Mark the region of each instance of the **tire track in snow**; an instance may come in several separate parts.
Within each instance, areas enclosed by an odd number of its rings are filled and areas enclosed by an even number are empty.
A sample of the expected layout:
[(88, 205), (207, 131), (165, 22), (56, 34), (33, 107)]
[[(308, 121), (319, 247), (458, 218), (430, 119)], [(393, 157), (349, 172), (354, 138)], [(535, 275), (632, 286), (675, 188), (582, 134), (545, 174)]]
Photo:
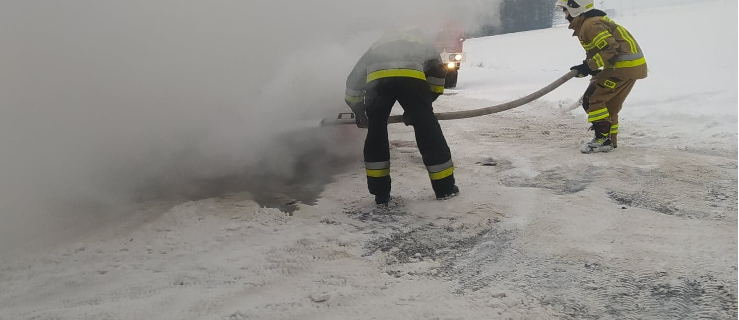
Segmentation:
[[(385, 209), (392, 218), (393, 227), (388, 231), (377, 233), (377, 239), (366, 245), (366, 256), (381, 252), (395, 257), (387, 262), (394, 265), (412, 264), (424, 259), (436, 260), (440, 265), (435, 276), (456, 282), (455, 294), (466, 295), (495, 286), (506, 286), (510, 292), (522, 292), (539, 304), (555, 306), (557, 317), (563, 319), (688, 319), (723, 319), (736, 316), (736, 292), (716, 289), (735, 287), (736, 281), (720, 281), (708, 274), (700, 276), (690, 275), (708, 269), (700, 266), (693, 271), (674, 265), (667, 271), (643, 262), (634, 264), (619, 260), (580, 262), (563, 257), (527, 253), (516, 246), (516, 240), (519, 236), (516, 231), (506, 230), (494, 223), (476, 227), (454, 228), (454, 220), (443, 220), (433, 224), (418, 223), (419, 217), (405, 213), (402, 205)], [(365, 231), (386, 229), (387, 218), (367, 219), (360, 208), (348, 208), (346, 213), (371, 225)]]

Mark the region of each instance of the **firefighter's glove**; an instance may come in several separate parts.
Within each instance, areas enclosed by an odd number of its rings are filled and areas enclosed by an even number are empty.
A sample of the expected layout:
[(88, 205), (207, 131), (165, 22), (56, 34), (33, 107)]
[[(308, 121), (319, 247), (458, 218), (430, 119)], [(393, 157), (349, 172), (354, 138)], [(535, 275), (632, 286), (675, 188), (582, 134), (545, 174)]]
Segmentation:
[(356, 124), (358, 128), (367, 128), (368, 126), (368, 118), (365, 113), (364, 115), (363, 113), (361, 114), (357, 114), (356, 117)]
[(352, 107), (352, 111), (354, 112), (355, 116), (355, 122), (358, 128), (367, 128), (368, 126), (368, 117), (367, 117), (365, 109), (360, 107)]
[(589, 67), (586, 62), (583, 62), (582, 64), (571, 67), (570, 70), (575, 70), (579, 73), (575, 76), (579, 78), (585, 77), (589, 75), (593, 72)]

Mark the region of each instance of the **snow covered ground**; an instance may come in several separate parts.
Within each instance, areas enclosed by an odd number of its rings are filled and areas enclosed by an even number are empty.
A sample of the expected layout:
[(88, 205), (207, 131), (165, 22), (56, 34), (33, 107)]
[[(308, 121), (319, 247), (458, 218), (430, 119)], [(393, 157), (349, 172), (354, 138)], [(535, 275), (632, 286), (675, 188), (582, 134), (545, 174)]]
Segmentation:
[[(266, 201), (247, 192), (182, 203), (158, 201), (141, 204), (126, 218), (35, 253), (0, 257), (0, 319), (568, 319), (737, 319), (737, 64), (736, 1), (715, 1), (711, 7), (702, 3), (649, 9), (615, 19), (633, 33), (645, 52), (650, 69), (649, 78), (638, 82), (622, 111), (618, 150), (609, 154), (581, 155), (577, 147), (591, 135), (582, 109), (562, 114), (558, 109), (576, 100), (588, 82), (577, 78), (530, 105), (481, 118), (441, 122), (454, 157), (461, 196), (443, 202), (435, 201), (409, 126), (391, 126), (393, 201), (389, 208), (376, 208), (367, 193), (361, 160), (354, 156), (347, 171), (338, 172), (317, 198), (300, 191), (316, 189), (309, 181), (296, 181), (291, 190)], [(582, 59), (582, 49), (565, 26), (546, 30), (467, 40), (468, 61), (460, 72), (458, 94), (439, 98), (437, 112), (477, 108), (512, 100), (548, 84)], [(359, 129), (334, 129), (361, 141)], [(490, 158), (496, 162), (493, 166), (481, 165)]]

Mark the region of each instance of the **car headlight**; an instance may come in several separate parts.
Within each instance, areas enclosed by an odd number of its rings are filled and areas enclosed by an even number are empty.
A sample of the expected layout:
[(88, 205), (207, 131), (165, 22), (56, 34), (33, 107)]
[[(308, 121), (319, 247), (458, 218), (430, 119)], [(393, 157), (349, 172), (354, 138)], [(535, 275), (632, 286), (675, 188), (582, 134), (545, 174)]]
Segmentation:
[(456, 64), (452, 62), (449, 62), (447, 65), (448, 68), (450, 69), (454, 69), (456, 66)]
[(457, 61), (461, 61), (463, 57), (461, 54), (457, 54), (454, 56), (454, 60)]

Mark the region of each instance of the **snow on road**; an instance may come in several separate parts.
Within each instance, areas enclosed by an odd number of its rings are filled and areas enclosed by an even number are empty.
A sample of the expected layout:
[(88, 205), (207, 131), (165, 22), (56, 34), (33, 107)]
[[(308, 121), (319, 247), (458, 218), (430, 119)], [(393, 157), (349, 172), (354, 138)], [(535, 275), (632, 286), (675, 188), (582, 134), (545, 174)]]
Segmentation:
[[(582, 319), (737, 319), (737, 63), (735, 21), (712, 18), (736, 10), (736, 1), (717, 1), (721, 6), (688, 5), (658, 8), (614, 19), (628, 28), (644, 48), (650, 68), (650, 77), (638, 82), (622, 113), (618, 150), (609, 154), (581, 155), (577, 147), (591, 135), (581, 109), (562, 115), (557, 107), (573, 102), (585, 88), (587, 80), (574, 80), (540, 100), (515, 110), (475, 119), (442, 122), (443, 129), (452, 149), (461, 196), (443, 202), (435, 201), (409, 126), (391, 126), (393, 201), (389, 208), (376, 208), (367, 194), (361, 162), (355, 160), (348, 172), (338, 172), (313, 204), (303, 200), (291, 214), (257, 204), (247, 191), (186, 203), (156, 202), (141, 204), (126, 223), (105, 228), (43, 252), (0, 258), (0, 319)], [(581, 48), (564, 26), (545, 30), (467, 40), (468, 61), (461, 71), (457, 95), (440, 97), (436, 111), (471, 109), (511, 100), (545, 86), (582, 58)], [(726, 50), (711, 50), (710, 61), (702, 55), (725, 39)], [(688, 19), (707, 22), (679, 23)]]

